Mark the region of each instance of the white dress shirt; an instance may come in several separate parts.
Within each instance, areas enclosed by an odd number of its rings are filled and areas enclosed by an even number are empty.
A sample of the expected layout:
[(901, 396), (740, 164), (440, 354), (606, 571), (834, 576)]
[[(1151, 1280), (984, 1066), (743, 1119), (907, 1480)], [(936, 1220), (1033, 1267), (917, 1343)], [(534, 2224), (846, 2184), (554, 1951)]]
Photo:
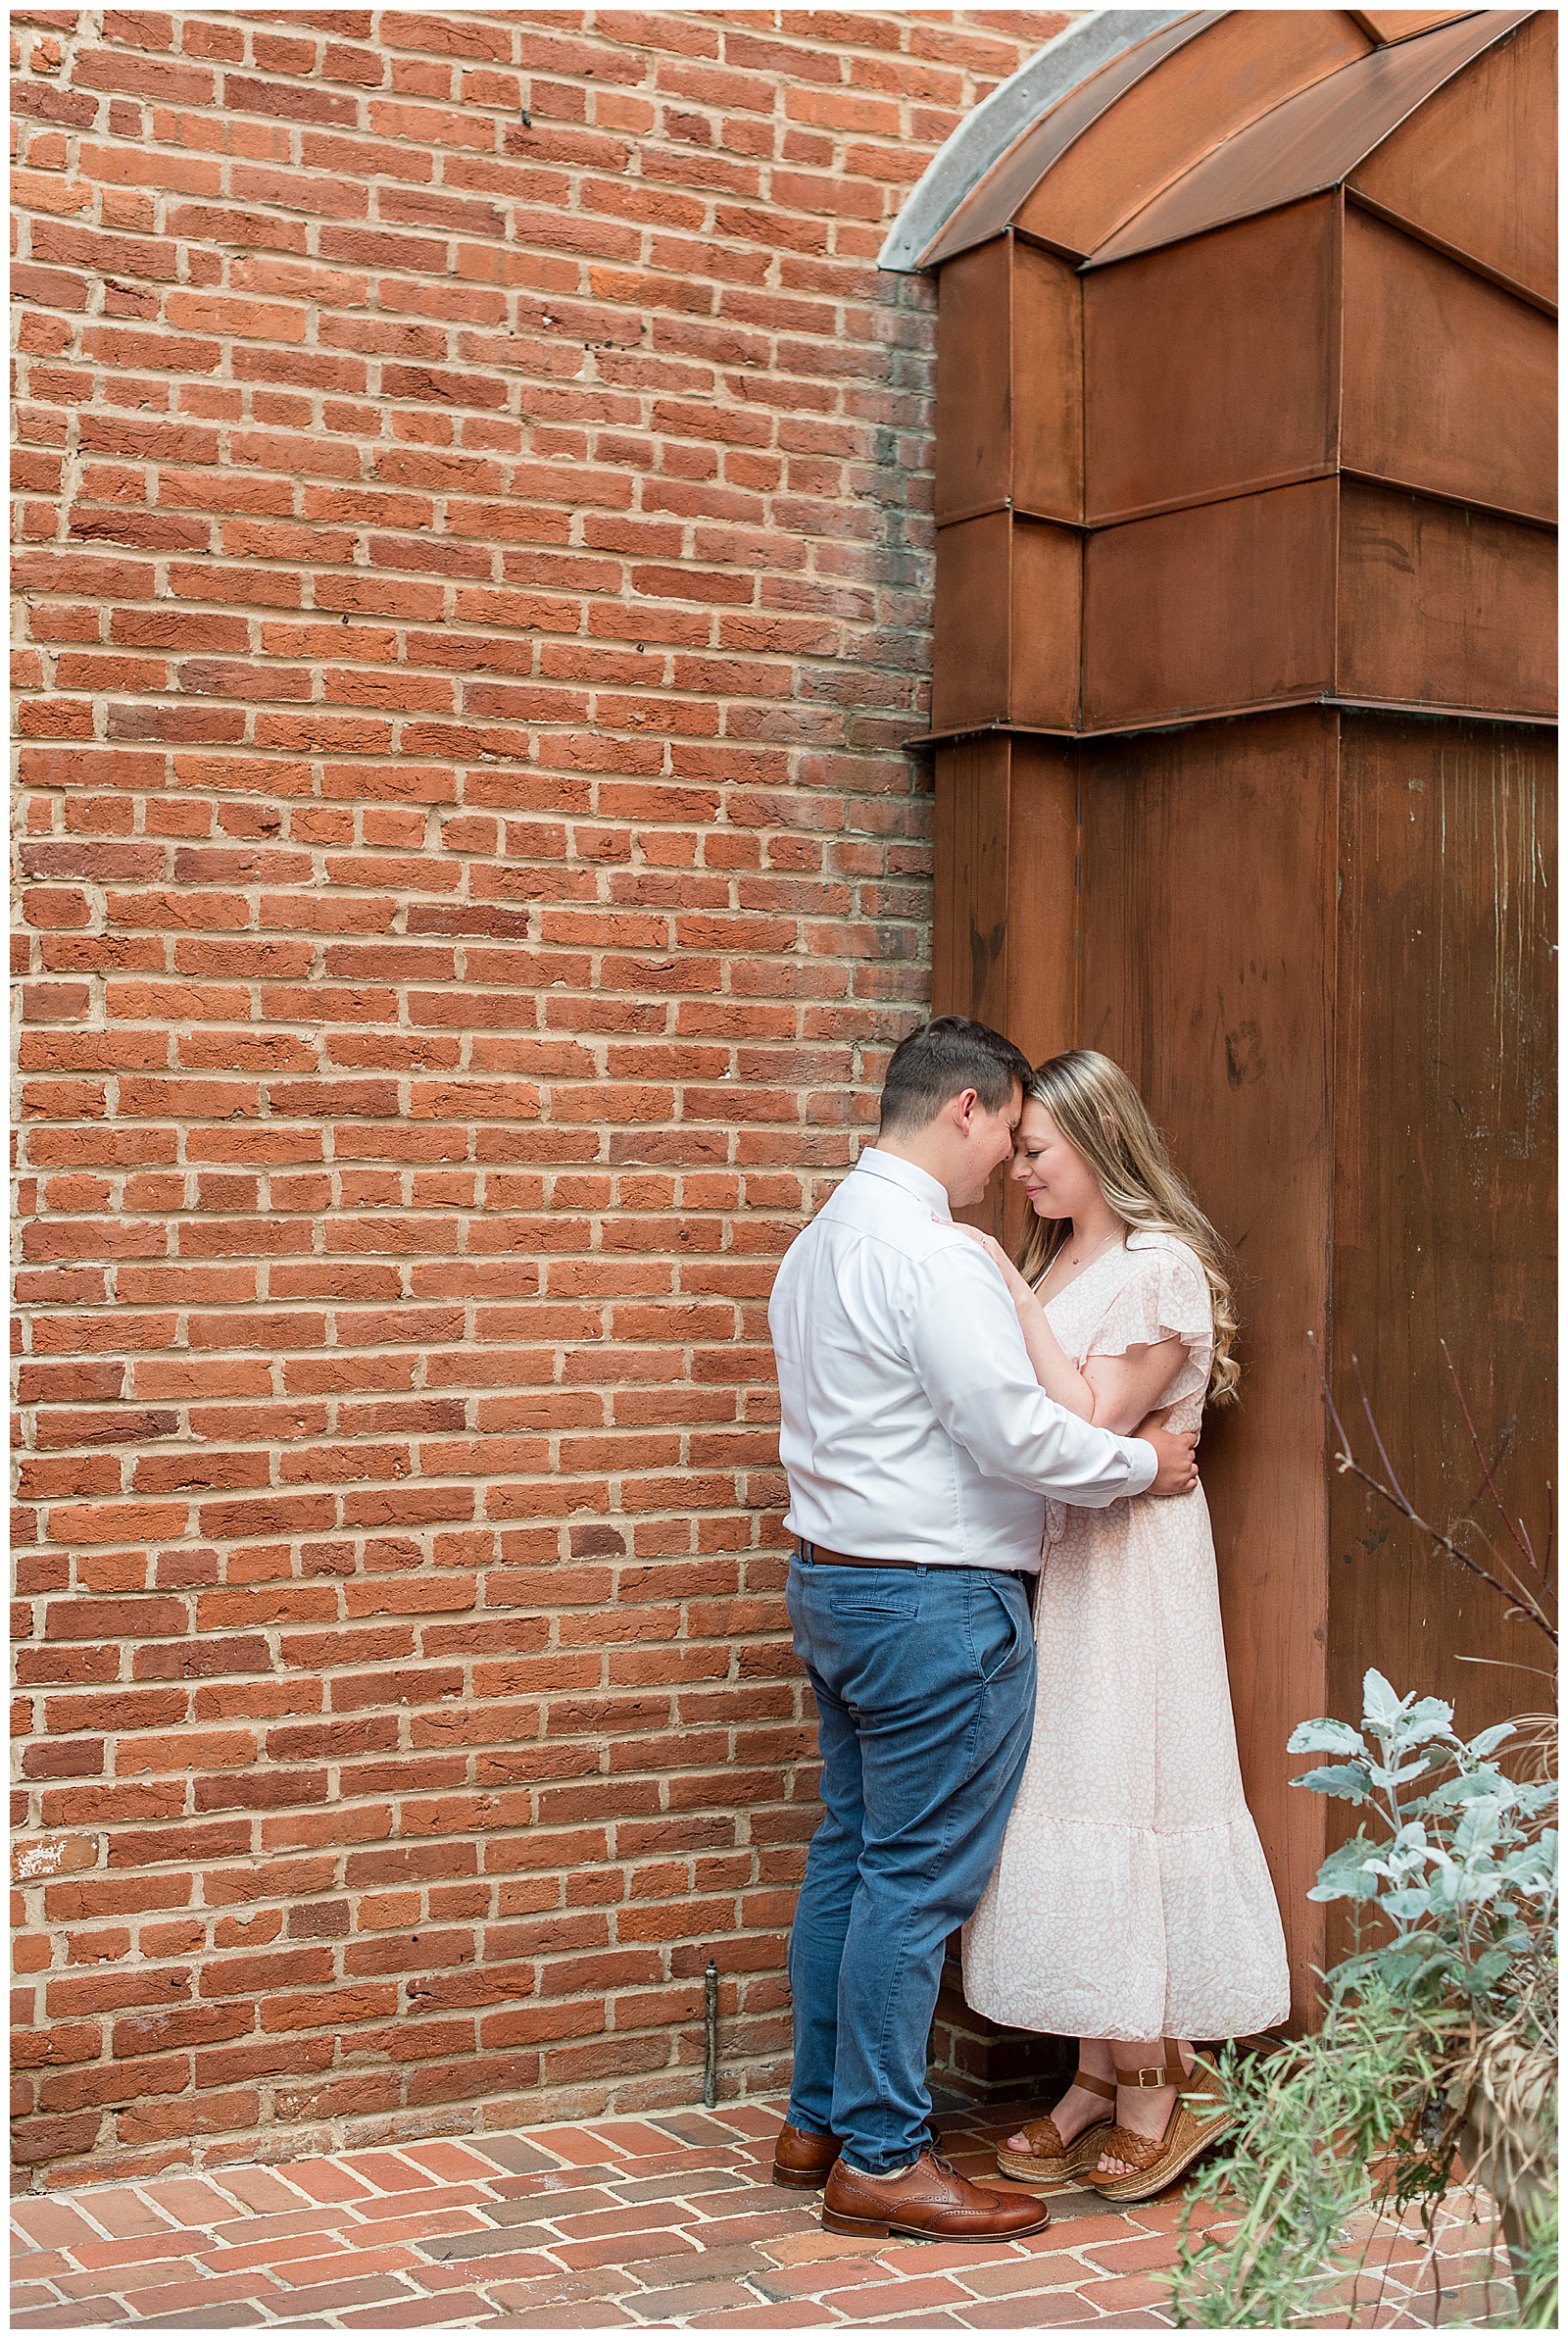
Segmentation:
[(786, 1524), (794, 1535), (855, 1557), (1034, 1571), (1040, 1565), (1046, 1499), (1098, 1508), (1147, 1489), (1158, 1467), (1152, 1446), (1090, 1425), (1052, 1400), (1038, 1384), (1006, 1286), (994, 1262), (953, 1222), (946, 1190), (925, 1170), (872, 1147), (790, 1246), (775, 1281), (768, 1312), (782, 1399), (780, 1449), (791, 1498)]

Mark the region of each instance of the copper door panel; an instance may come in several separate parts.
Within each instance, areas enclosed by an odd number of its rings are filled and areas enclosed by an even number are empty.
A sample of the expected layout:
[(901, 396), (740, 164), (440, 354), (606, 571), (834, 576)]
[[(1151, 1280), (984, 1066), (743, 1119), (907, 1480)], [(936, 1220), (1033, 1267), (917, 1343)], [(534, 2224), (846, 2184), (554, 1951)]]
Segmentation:
[(1556, 504), (1556, 331), (1551, 319), (1499, 287), (1352, 206), (1346, 213), (1343, 459), (1346, 469), (1549, 520)]
[[(1512, 1420), (1516, 1445), (1499, 1481), (1543, 1550), (1554, 1471), (1554, 967), (1552, 958), (1555, 744), (1546, 734), (1461, 723), (1347, 717), (1342, 782), (1334, 1210), (1334, 1386), (1355, 1407), (1354, 1352), (1393, 1460), (1412, 1497), (1439, 1522), (1472, 1506), (1480, 1478), (1438, 1343), (1446, 1340), (1489, 1452)], [(1466, 1735), (1536, 1702), (1529, 1677), (1461, 1657), (1547, 1664), (1546, 1645), (1530, 1625), (1504, 1621), (1502, 1600), (1454, 1566), (1436, 1557), (1383, 1506), (1338, 1474), (1331, 1478), (1331, 1713), (1354, 1713), (1362, 1667), (1375, 1663), (1398, 1687), (1452, 1699)]]
[[(936, 871), (933, 946), (933, 1013), (970, 1014), (1006, 1032), (1036, 1061), (1071, 1043), (1074, 1035), (1076, 811), (1075, 748), (1071, 744), (992, 736), (939, 748), (936, 758)], [(975, 1220), (1014, 1241), (1023, 1228), (1016, 1199), (998, 1178)]]
[(1262, 485), (1335, 462), (1339, 315), (1337, 200), (1327, 195), (1091, 274), (1084, 279), (1087, 401), (1086, 464), (1089, 516), (1100, 522), (1164, 503)]
[(1368, 40), (1343, 10), (1232, 10), (1132, 87), (1062, 154), (1016, 212), (1018, 225), (1071, 251), (1090, 253), (1202, 157), (1294, 93), (1370, 52)]
[(1471, 12), (1434, 12), (1381, 11), (1351, 11), (1355, 21), (1380, 43), (1393, 43), (1417, 35)]
[[(936, 1014), (956, 1013), (975, 1017), (998, 1029), (1006, 1030), (1009, 878), (1008, 843), (1011, 743), (1002, 735), (938, 749), (936, 761), (935, 871), (932, 1010)], [(984, 1203), (959, 1215), (993, 1232), (1001, 1232), (1002, 1194), (995, 1177)]]
[(1556, 299), (1556, 11), (1543, 9), (1508, 43), (1499, 45), (1400, 127), (1354, 174), (1350, 183), (1434, 239), (1463, 253), (1550, 302)]
[(1013, 742), (1009, 837), (1007, 1032), (1035, 1063), (1075, 1043), (1075, 953), (1078, 753), (1076, 744), (1020, 737)]
[(939, 748), (936, 753), (935, 891), (933, 910), (933, 1014), (965, 1014), (1004, 1029), (1007, 1012), (1005, 944), (1007, 935), (1009, 740), (997, 735)]
[(1008, 712), (1013, 722), (1049, 729), (1077, 729), (1080, 718), (1083, 537), (1078, 531), (1015, 518), (1012, 532), (1011, 668)]
[(1320, 480), (1136, 522), (1091, 535), (1086, 560), (1084, 723), (1090, 729), (1295, 699), (1333, 688), (1337, 488), (1334, 480)]
[(1396, 46), (1376, 49), (1280, 105), (1201, 161), (1096, 251), (1092, 265), (1108, 263), (1337, 185), (1408, 115), (1483, 50), (1502, 39), (1529, 12), (1485, 11)]
[(932, 727), (938, 731), (1003, 720), (1007, 713), (1010, 599), (1009, 517), (1004, 511), (939, 529), (935, 592)]
[(1548, 715), (1555, 710), (1555, 537), (1529, 524), (1346, 481), (1341, 495), (1340, 688), (1345, 696), (1409, 705)]
[(1239, 1255), (1242, 1404), (1206, 1418), (1201, 1467), (1214, 1528), (1226, 1644), (1244, 1780), (1273, 1874), (1290, 1944), (1297, 2018), (1312, 2001), (1311, 1966), (1321, 1963), (1322, 1909), (1305, 1898), (1323, 1852), (1324, 1804), (1287, 1783), (1300, 1766), (1284, 1751), (1293, 1725), (1324, 1708), (1326, 1491), (1322, 1418), (1305, 1331), (1325, 1327), (1331, 1128), (1329, 1090), (1332, 1003), (1333, 798), (1337, 718), (1309, 709), (1084, 748), (1081, 1043), (1104, 1050), (1129, 1070), (1202, 1205)]
[(1003, 237), (952, 261), (939, 274), (935, 506), (938, 522), (1004, 501), (1011, 491), (1010, 406), (1010, 241)]
[(1012, 495), (1019, 508), (1065, 521), (1080, 522), (1083, 516), (1083, 283), (1072, 268), (1054, 256), (1009, 238), (1013, 255), (1011, 400), (1012, 427)]
[[(1006, 1031), (1035, 1064), (1074, 1043), (1076, 1032), (1076, 957), (1077, 747), (1071, 743), (1019, 737), (1012, 742), (1008, 833)], [(1012, 1248), (1026, 1231), (1030, 1216), (1022, 1189), (1009, 1183), (1002, 1196), (1000, 1234)]]

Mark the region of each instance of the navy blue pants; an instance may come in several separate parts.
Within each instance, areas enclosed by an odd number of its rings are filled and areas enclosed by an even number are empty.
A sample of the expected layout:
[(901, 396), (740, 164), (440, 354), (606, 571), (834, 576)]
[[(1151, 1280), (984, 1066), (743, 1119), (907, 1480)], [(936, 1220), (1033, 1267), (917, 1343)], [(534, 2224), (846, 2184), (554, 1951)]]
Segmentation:
[(907, 2165), (928, 2141), (927, 2049), (947, 1937), (972, 1914), (996, 1861), (1027, 1754), (1033, 1719), (1036, 1658), (1024, 1578), (1004, 1571), (972, 1568), (866, 1568), (815, 1564), (797, 1553), (790, 1567), (787, 1601), (796, 1648), (809, 1676), (817, 1704), (825, 1816), (812, 1840), (790, 1943), (795, 2053), (789, 2120), (842, 2138), (849, 2165), (876, 2175)]

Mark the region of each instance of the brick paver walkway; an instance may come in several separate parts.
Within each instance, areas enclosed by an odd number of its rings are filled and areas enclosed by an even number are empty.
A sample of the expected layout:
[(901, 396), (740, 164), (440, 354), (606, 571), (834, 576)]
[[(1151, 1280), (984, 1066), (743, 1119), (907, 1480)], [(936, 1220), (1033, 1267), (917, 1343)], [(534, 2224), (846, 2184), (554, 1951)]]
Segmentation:
[[(17, 2200), (14, 2326), (220, 2329), (254, 2325), (391, 2332), (411, 2328), (794, 2327), (863, 2323), (916, 2329), (1048, 2328), (1094, 2323), (1112, 2331), (1172, 2325), (1158, 2274), (1174, 2258), (1179, 2199), (1109, 2213), (1093, 2194), (1068, 2186), (1053, 2193), (1053, 2228), (1029, 2242), (995, 2248), (896, 2242), (873, 2246), (822, 2232), (816, 2197), (774, 2188), (768, 2166), (780, 2110), (756, 2104), (364, 2150), (273, 2166), (235, 2166)], [(1435, 2268), (1413, 2235), (1385, 2236), (1388, 2289), (1345, 2321), (1390, 2329), (1502, 2320), (1512, 2302), (1506, 2285), (1478, 2286), (1484, 2235), (1460, 2214), (1448, 2218)], [(995, 2174), (989, 2147), (1034, 2106), (944, 2119), (945, 2151), (970, 2175)]]

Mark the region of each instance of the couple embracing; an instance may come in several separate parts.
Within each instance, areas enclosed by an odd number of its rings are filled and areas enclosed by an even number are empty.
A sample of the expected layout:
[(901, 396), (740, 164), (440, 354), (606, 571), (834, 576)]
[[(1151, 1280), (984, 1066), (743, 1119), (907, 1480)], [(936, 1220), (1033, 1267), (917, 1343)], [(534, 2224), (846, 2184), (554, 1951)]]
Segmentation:
[[(1053, 2114), (1010, 2138), (998, 2163), (1013, 2178), (1094, 2183), (1108, 2200), (1143, 2200), (1172, 2181), (1223, 2124), (1209, 2065), (1191, 2044), (1267, 2028), (1289, 2012), (1284, 1934), (1238, 1769), (1208, 1519), (1193, 1455), (1203, 1405), (1235, 1392), (1234, 1323), (1222, 1246), (1170, 1164), (1132, 1083), (1103, 1056), (1075, 1050), (1038, 1068), (985, 1024), (944, 1016), (905, 1039), (887, 1068), (878, 1139), (786, 1254), (770, 1303), (790, 1500), (789, 1617), (817, 1704), (825, 1816), (812, 1841), (789, 1951), (796, 2049), (791, 2103), (773, 2162), (777, 2182), (825, 2190), (823, 2221), (838, 2232), (992, 2241), (1039, 2232), (1050, 2220), (1042, 2199), (970, 2184), (936, 2154), (925, 2072), (946, 1938), (962, 1924), (969, 2003), (1010, 2026), (1078, 2037), (1078, 2071)], [(1008, 1157), (1036, 1216), (1020, 1265), (951, 1213), (977, 1200)]]

